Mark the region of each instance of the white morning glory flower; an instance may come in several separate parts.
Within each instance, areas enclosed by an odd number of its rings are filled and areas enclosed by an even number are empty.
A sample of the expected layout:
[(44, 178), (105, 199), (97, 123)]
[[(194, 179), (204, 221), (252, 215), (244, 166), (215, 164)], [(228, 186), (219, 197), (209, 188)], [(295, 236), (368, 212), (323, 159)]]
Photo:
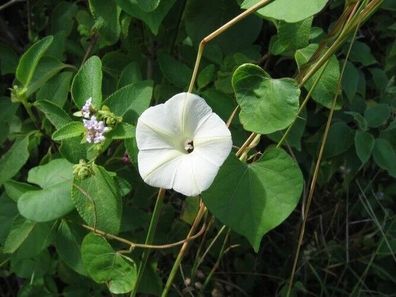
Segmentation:
[(203, 98), (191, 93), (179, 93), (164, 103), (148, 108), (138, 119), (136, 130), (136, 140), (139, 151), (138, 156), (138, 164), (139, 172), (145, 182), (151, 186), (175, 190), (187, 196), (195, 196), (210, 187), (219, 169), (231, 151), (232, 145), (231, 133), (222, 119), (212, 111)]

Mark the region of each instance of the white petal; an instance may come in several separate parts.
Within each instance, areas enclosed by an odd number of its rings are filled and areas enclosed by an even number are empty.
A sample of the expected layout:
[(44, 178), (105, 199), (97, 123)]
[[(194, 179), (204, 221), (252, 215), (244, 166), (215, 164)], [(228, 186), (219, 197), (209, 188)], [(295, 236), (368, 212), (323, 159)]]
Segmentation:
[(224, 122), (220, 117), (213, 113), (200, 125), (195, 132), (194, 141), (194, 149), (193, 154), (198, 154), (202, 158), (206, 159), (216, 165), (221, 166), (231, 151), (232, 147), (232, 143), (231, 134), (228, 128)]
[(136, 128), (136, 137), (137, 145), (139, 150), (148, 150), (157, 149), (174, 148), (175, 137), (180, 134), (180, 130), (177, 125), (175, 125), (173, 120), (174, 116), (173, 114), (167, 115), (164, 104), (160, 104), (149, 108), (145, 111), (141, 115), (138, 120)]
[(192, 137), (194, 132), (199, 125), (203, 121), (212, 114), (212, 110), (203, 98), (191, 93), (180, 93), (170, 98), (166, 103), (167, 110), (170, 114), (174, 110), (178, 110), (178, 114), (179, 124), (182, 134), (187, 137)]
[(138, 166), (139, 172), (144, 181), (148, 184), (154, 187), (159, 187), (169, 189), (171, 189), (173, 186), (175, 174), (182, 157), (187, 156), (176, 150), (170, 149), (163, 149), (161, 150), (151, 150), (139, 151), (138, 156)]
[(195, 196), (199, 194), (203, 191), (209, 188), (213, 181), (219, 169), (219, 167), (205, 159), (196, 154), (192, 154), (186, 155), (178, 165), (178, 166), (174, 180), (173, 189), (187, 196)]

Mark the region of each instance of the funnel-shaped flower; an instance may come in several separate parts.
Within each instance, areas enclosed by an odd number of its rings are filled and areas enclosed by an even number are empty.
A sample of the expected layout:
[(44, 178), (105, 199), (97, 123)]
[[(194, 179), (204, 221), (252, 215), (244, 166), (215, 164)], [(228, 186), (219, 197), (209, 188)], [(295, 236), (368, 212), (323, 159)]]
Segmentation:
[(138, 158), (138, 164), (139, 172), (145, 182), (149, 185), (168, 189), (172, 188), (176, 191), (188, 196), (195, 196), (208, 188), (211, 184), (219, 169), (231, 151), (232, 146), (231, 133), (222, 119), (212, 111), (203, 98), (190, 93), (179, 93), (164, 103), (148, 108), (138, 119), (136, 130), (136, 138), (139, 151)]

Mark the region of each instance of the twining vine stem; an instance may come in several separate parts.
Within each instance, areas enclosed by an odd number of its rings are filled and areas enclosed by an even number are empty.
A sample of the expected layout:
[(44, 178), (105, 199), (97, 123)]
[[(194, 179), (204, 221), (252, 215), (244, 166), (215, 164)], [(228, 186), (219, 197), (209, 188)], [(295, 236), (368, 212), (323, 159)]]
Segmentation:
[(131, 252), (134, 248), (149, 249), (159, 249), (157, 250), (167, 249), (179, 246), (185, 243), (186, 242), (193, 240), (199, 237), (204, 233), (206, 229), (206, 225), (204, 223), (202, 226), (200, 230), (195, 234), (190, 237), (183, 240), (172, 243), (166, 244), (157, 245), (147, 244), (136, 243), (128, 240), (124, 238), (111, 234), (84, 224), (80, 225), (88, 230), (93, 232), (99, 235), (107, 238), (113, 240), (123, 243), (129, 246)]
[(196, 59), (192, 76), (188, 90), (188, 92), (192, 92), (197, 76), (201, 60), (206, 44), (208, 43), (220, 35), (245, 18), (271, 2), (272, 0), (262, 0), (234, 18), (213, 32), (202, 39), (199, 45)]
[[(309, 189), (306, 206), (304, 210), (304, 215), (300, 229), (298, 242), (296, 252), (294, 258), (293, 265), (290, 278), (288, 285), (288, 290), (286, 296), (288, 297), (290, 296), (295, 274), (297, 268), (297, 264), (301, 248), (302, 242), (305, 232), (305, 228), (308, 216), (308, 214), (313, 198), (316, 186), (316, 182), (319, 174), (319, 170), (325, 147), (336, 105), (338, 96), (338, 91), (340, 88), (347, 61), (352, 48), (353, 42), (356, 36), (359, 26), (359, 22), (356, 27), (350, 44), (346, 56), (340, 75), (337, 85), (336, 92), (334, 96), (332, 104), (326, 124), (325, 129), (322, 140), (314, 170)], [(346, 31), (358, 7), (359, 3), (356, 4), (349, 17), (345, 24), (345, 26), (339, 36), (339, 38), (343, 38), (343, 32)]]

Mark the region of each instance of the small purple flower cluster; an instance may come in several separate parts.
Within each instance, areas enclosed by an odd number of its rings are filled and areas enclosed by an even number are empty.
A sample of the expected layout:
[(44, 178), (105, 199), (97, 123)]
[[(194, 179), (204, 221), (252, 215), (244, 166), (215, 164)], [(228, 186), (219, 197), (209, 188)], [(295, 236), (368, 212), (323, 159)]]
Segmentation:
[(82, 108), (81, 112), (84, 118), (83, 120), (84, 126), (87, 130), (86, 135), (86, 139), (88, 143), (95, 143), (95, 144), (103, 142), (105, 139), (104, 133), (109, 132), (110, 128), (105, 126), (105, 123), (102, 121), (98, 121), (95, 115), (90, 116), (93, 109), (92, 106), (92, 98), (89, 98), (85, 103), (83, 107)]
[(83, 106), (81, 111), (83, 118), (90, 118), (92, 103), (92, 97), (91, 97), (85, 102), (84, 106)]

